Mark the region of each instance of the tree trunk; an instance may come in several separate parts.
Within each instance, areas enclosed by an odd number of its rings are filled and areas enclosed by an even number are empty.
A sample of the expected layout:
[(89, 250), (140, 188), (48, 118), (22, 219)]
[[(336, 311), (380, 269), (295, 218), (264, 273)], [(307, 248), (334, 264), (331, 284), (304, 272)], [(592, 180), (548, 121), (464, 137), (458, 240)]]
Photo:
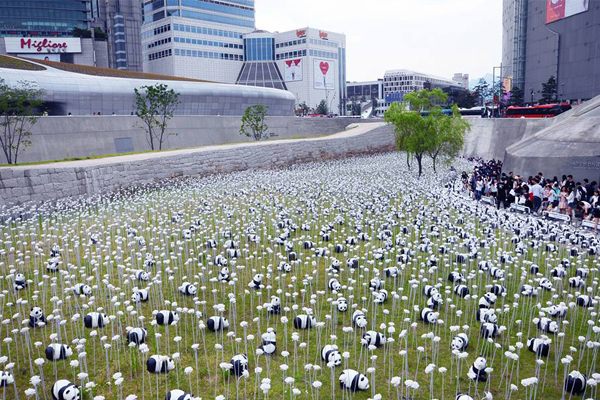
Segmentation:
[(436, 163), (437, 155), (433, 157), (432, 156), (433, 162), (433, 169), (434, 173), (437, 173), (436, 168)]
[(421, 177), (422, 173), (422, 155), (416, 155), (416, 157), (418, 165), (418, 174), (419, 178)]
[(411, 166), (410, 163), (410, 153), (407, 152), (407, 166), (410, 171)]

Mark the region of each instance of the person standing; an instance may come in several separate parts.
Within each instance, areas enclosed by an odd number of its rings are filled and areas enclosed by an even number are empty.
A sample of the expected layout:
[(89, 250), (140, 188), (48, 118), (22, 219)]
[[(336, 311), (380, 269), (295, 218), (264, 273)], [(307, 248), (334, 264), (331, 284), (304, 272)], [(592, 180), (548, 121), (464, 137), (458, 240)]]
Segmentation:
[(501, 181), (498, 183), (497, 188), (497, 193), (496, 202), (497, 208), (499, 211), (501, 203), (503, 206), (503, 208), (506, 208), (506, 202), (507, 194), (509, 189), (505, 178), (503, 177)]
[(543, 196), (544, 196), (542, 187), (540, 184), (539, 179), (535, 178), (533, 181), (533, 185), (531, 186), (530, 193), (532, 194), (533, 200), (532, 198), (533, 206), (533, 212), (537, 213), (542, 204)]

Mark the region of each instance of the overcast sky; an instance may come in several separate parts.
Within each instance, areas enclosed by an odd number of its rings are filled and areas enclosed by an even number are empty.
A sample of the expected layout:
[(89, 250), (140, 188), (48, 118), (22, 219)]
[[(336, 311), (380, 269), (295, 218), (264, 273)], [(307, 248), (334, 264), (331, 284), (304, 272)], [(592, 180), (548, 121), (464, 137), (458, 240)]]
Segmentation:
[(308, 26), (314, 28), (344, 33), (347, 41), (347, 80), (352, 81), (374, 80), (382, 77), (387, 69), (409, 69), (450, 78), (456, 72), (469, 73), (472, 80), (493, 72), (491, 67), (500, 65), (501, 58), (502, 14), (502, 0), (256, 0), (256, 28), (272, 31), (285, 31)]

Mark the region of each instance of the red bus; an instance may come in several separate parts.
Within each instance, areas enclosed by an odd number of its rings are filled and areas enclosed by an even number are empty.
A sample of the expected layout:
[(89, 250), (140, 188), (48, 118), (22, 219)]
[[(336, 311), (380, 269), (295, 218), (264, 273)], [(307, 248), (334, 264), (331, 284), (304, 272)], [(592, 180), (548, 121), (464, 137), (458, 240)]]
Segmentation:
[(571, 106), (568, 104), (549, 104), (547, 105), (540, 105), (532, 107), (508, 107), (505, 113), (505, 118), (552, 118), (558, 115), (571, 109)]

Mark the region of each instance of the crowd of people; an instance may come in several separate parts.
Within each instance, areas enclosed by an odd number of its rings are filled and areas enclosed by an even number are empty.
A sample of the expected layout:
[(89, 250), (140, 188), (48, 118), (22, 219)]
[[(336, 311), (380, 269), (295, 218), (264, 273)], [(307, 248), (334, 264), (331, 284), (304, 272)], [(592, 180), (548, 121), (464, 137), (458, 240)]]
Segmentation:
[(587, 178), (580, 182), (575, 182), (572, 175), (563, 175), (561, 179), (557, 177), (547, 178), (540, 172), (534, 176), (525, 177), (516, 175), (512, 172), (506, 173), (502, 171), (502, 162), (498, 160), (485, 161), (481, 159), (469, 159), (477, 163), (471, 175), (466, 172), (462, 172), (463, 190), (471, 191), (474, 198), (479, 201), (484, 197), (490, 197), (494, 199), (497, 208), (508, 208), (514, 203), (528, 207), (535, 214), (541, 214), (545, 211), (561, 213), (570, 216), (572, 221), (579, 219), (594, 220), (596, 229), (600, 218), (600, 189), (596, 181), (590, 182)]

